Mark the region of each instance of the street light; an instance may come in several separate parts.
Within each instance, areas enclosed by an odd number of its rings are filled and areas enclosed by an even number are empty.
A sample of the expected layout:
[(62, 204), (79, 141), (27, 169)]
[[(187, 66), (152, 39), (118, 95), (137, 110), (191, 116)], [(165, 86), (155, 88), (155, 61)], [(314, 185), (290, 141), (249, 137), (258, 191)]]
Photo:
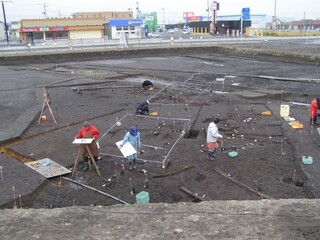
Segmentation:
[(163, 7), (162, 6), (163, 18), (163, 23), (165, 26), (165, 11), (164, 13), (165, 8)]

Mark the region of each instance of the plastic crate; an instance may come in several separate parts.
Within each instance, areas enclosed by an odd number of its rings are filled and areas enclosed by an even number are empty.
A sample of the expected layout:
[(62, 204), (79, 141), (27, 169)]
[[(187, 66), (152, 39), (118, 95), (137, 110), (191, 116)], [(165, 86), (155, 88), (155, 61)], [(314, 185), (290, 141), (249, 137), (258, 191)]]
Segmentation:
[(144, 191), (142, 191), (136, 195), (136, 202), (139, 204), (145, 204), (149, 203), (149, 193)]

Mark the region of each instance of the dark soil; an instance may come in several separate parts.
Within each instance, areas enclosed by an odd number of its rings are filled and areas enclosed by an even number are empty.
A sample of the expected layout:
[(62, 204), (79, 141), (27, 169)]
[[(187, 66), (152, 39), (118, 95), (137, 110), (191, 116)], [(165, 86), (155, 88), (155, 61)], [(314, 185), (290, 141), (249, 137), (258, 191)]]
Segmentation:
[[(162, 202), (168, 203), (198, 201), (198, 199), (180, 189), (184, 187), (205, 200), (257, 200), (263, 198), (312, 198), (316, 196), (309, 179), (302, 166), (301, 156), (316, 154), (318, 138), (309, 128), (308, 106), (292, 104), (291, 102), (308, 103), (319, 94), (319, 85), (315, 82), (300, 79), (316, 79), (319, 75), (319, 66), (308, 64), (301, 64), (246, 56), (218, 55), (211, 53), (199, 55), (195, 54), (182, 56), (155, 57), (89, 61), (75, 63), (71, 61), (56, 66), (50, 63), (24, 66), (30, 70), (46, 71), (48, 76), (55, 75), (57, 80), (45, 86), (50, 98), (51, 105), (59, 126), (55, 125), (49, 113), (45, 113), (48, 120), (38, 125), (35, 120), (20, 141), (10, 144), (7, 148), (33, 160), (49, 158), (71, 169), (73, 165), (77, 148), (72, 142), (84, 119), (90, 121), (99, 128), (102, 137), (99, 141), (102, 160), (99, 177), (95, 170), (83, 172), (81, 164), (75, 174), (74, 180), (111, 195), (131, 204), (136, 203), (135, 192), (148, 191), (151, 203)], [(63, 177), (71, 178), (71, 174), (66, 176), (49, 179), (34, 193), (32, 200), (24, 203), (25, 207), (35, 208), (62, 207), (77, 205), (111, 205), (121, 203), (97, 192), (82, 187), (67, 180)], [(126, 159), (121, 158), (121, 154), (114, 143), (122, 139), (126, 132), (134, 124), (140, 129), (143, 153), (139, 155), (138, 170), (129, 171)], [(206, 154), (206, 129), (211, 119), (217, 117), (222, 120), (218, 126), (224, 138), (223, 149), (218, 148), (217, 157), (214, 161), (208, 161)], [(290, 104), (291, 115), (304, 124), (304, 129), (299, 130), (291, 128), (279, 115), (281, 104)], [(137, 103), (150, 98), (150, 109), (159, 113), (158, 117), (143, 117), (134, 115)], [(153, 81), (155, 86), (154, 91), (143, 91), (140, 84), (146, 79)], [(232, 158), (227, 154), (231, 151), (237, 151), (239, 156)], [(265, 111), (272, 111), (272, 116), (260, 115)], [(225, 77), (224, 85), (215, 78)], [(76, 89), (84, 88), (84, 93), (80, 95)], [(117, 120), (121, 122), (121, 126), (114, 126)], [(126, 171), (120, 171), (123, 163)]]

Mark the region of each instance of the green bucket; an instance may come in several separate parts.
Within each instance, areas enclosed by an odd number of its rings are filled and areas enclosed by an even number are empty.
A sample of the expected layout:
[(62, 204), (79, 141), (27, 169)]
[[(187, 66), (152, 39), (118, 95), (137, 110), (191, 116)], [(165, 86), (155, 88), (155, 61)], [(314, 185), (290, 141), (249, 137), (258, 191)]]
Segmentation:
[(145, 204), (149, 203), (149, 193), (144, 191), (142, 191), (136, 195), (136, 202), (139, 204)]
[(238, 156), (238, 152), (234, 151), (231, 151), (228, 153), (229, 157), (234, 157)]
[(310, 156), (302, 156), (302, 162), (307, 165), (309, 165), (313, 163), (313, 158)]

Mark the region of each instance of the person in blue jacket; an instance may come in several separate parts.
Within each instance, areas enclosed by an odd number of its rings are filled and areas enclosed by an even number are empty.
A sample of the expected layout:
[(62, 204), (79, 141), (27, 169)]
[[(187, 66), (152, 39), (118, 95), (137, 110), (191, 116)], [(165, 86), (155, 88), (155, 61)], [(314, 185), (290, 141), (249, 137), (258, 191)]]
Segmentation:
[(137, 154), (140, 148), (141, 143), (140, 142), (140, 134), (137, 127), (133, 125), (125, 135), (120, 146), (121, 148), (126, 142), (130, 142), (131, 144), (135, 149), (137, 153), (131, 155), (127, 157), (129, 165), (129, 170), (131, 170), (131, 171), (136, 169)]

